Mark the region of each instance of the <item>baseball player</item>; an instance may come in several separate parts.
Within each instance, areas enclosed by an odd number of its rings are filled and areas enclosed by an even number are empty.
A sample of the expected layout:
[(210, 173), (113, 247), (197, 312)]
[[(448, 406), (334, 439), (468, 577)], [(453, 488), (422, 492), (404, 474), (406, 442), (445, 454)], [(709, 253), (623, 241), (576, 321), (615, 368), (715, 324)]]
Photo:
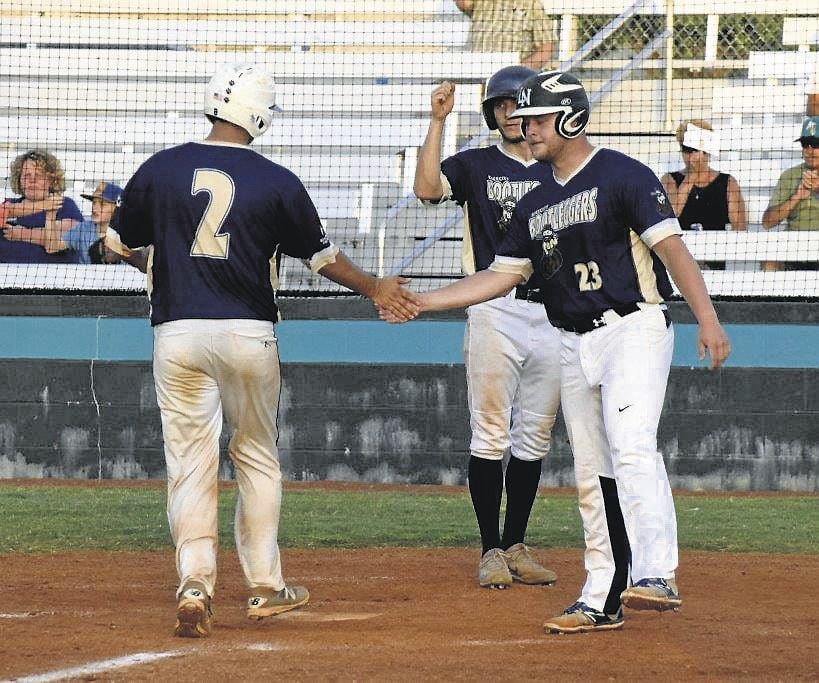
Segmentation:
[[(518, 202), (508, 231), (490, 268), (446, 287), (419, 295), (420, 310), (442, 310), (492, 299), (528, 279), (534, 269), (543, 276), (544, 305), (561, 338), (561, 403), (575, 459), (575, 472), (586, 543), (585, 560), (587, 578), (578, 600), (560, 615), (545, 622), (545, 631), (563, 633), (616, 629), (623, 626), (622, 605), (637, 609), (672, 610), (682, 605), (674, 577), (678, 562), (675, 512), (670, 487), (656, 437), (672, 355), (673, 329), (662, 301), (672, 293), (667, 268), (697, 319), (700, 358), (710, 352), (712, 370), (723, 364), (731, 348), (717, 317), (698, 267), (680, 238), (681, 229), (660, 183), (652, 171), (627, 155), (590, 145), (585, 133), (591, 108), (584, 87), (572, 74), (548, 71), (525, 80), (519, 91), (514, 117), (522, 117), (526, 138), (536, 159), (552, 166), (550, 176)], [(382, 313), (384, 319), (396, 321), (392, 314)]]
[(275, 324), (279, 316), (274, 291), (278, 258), (283, 253), (304, 260), (311, 269), (398, 312), (412, 313), (412, 306), (403, 302), (402, 278), (376, 278), (352, 264), (326, 236), (310, 197), (296, 175), (253, 151), (248, 144), (267, 130), (276, 109), (274, 81), (267, 73), (249, 64), (220, 67), (205, 89), (204, 112), (213, 125), (207, 139), (163, 150), (149, 158), (129, 181), (107, 232), (106, 244), (126, 257), (132, 248), (149, 247), (147, 264), (154, 342), (154, 377), (162, 421), (168, 480), (167, 509), (179, 580), (175, 636), (204, 637), (212, 631), (211, 603), (216, 581), (217, 527), (217, 471), (223, 411), (233, 431), (227, 451), (236, 468), (238, 495), (235, 524), (236, 546), (249, 591), (247, 618), (259, 619), (304, 606), (310, 597), (306, 587), (285, 585), (277, 540), (282, 490), (277, 448), (277, 409), (281, 383)]
[[(523, 541), (540, 479), (542, 460), (550, 448), (551, 433), (559, 403), (559, 340), (556, 330), (549, 324), (536, 280), (528, 282), (507, 295), (469, 307), (464, 346), (472, 434), (468, 470), (468, 484), (481, 536), (482, 554), (477, 574), (480, 587), (507, 588), (516, 580), (529, 584), (554, 584), (557, 575), (539, 564)], [(521, 132), (519, 120), (507, 118), (515, 107), (515, 93), (524, 80), (537, 72), (522, 66), (509, 66), (489, 77), (481, 110), (489, 129), (499, 131), (502, 140), (495, 146), (463, 151), (441, 161), (441, 138), (446, 117), (454, 108), (455, 84), (444, 82), (432, 91), (430, 130), (420, 151), (414, 186), (415, 195), (431, 204), (451, 199), (465, 208), (463, 270), (468, 275), (488, 268), (506, 231), (515, 206), (522, 196), (540, 183), (545, 168), (534, 160)], [(499, 529), (500, 505), (504, 486), (503, 455), (511, 445), (511, 453), (504, 478), (507, 498), (502, 538)]]

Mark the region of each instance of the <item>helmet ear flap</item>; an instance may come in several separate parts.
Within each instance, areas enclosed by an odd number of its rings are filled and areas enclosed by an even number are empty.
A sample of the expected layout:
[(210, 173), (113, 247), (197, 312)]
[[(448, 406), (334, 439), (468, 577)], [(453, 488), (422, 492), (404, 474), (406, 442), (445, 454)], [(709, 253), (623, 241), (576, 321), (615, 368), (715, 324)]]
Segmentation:
[(565, 134), (563, 127), (563, 124), (566, 117), (566, 112), (560, 112), (555, 118), (555, 129), (558, 135), (563, 138), (567, 137)]
[(484, 119), (490, 131), (491, 130), (496, 130), (498, 127), (494, 112), (494, 100), (485, 100), (482, 104), (482, 111)]

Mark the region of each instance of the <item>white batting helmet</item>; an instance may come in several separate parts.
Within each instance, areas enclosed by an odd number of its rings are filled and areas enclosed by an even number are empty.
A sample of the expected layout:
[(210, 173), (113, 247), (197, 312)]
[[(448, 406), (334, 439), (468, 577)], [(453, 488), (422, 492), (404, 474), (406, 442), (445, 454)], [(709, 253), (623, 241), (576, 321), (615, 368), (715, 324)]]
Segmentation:
[(204, 112), (210, 121), (216, 118), (232, 123), (244, 129), (254, 138), (263, 134), (271, 124), (273, 112), (282, 110), (276, 103), (276, 92), (274, 78), (261, 68), (250, 64), (228, 64), (220, 67), (210, 80), (205, 91)]

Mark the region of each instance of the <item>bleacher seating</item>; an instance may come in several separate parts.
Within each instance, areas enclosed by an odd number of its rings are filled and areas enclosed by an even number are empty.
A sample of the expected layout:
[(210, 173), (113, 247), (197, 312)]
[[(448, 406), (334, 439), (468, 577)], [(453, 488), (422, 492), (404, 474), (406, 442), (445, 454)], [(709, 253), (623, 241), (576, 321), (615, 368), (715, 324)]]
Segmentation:
[[(142, 159), (158, 149), (202, 136), (208, 126), (199, 114), (201, 85), (222, 62), (249, 61), (265, 65), (280, 81), (284, 111), (255, 148), (295, 171), (306, 183), (334, 239), (367, 267), (383, 272), (404, 261), (421, 240), (456, 213), (450, 208), (420, 210), (401, 196), (411, 187), (415, 155), (427, 129), (430, 88), (444, 77), (458, 82), (456, 110), (445, 131), (445, 155), (480, 129), (479, 104), (486, 75), (518, 59), (514, 53), (484, 54), (462, 51), (470, 22), (450, 0), (234, 0), (229, 6), (215, 0), (146, 0), (137, 7), (122, 0), (5, 0), (0, 35), (0, 183), (6, 179), (9, 160), (27, 148), (45, 146), (63, 160), (69, 180), (69, 195), (75, 197), (103, 178), (124, 182)], [(676, 15), (706, 15), (705, 56), (674, 62), (678, 68), (748, 70), (748, 79), (700, 78), (675, 83), (674, 119), (700, 114), (723, 132), (723, 153), (714, 165), (737, 176), (748, 201), (752, 230), (756, 229), (780, 171), (800, 160), (794, 132), (804, 109), (804, 72), (788, 71), (794, 65), (815, 64), (816, 52), (752, 53), (748, 60), (717, 57), (719, 14), (785, 14), (783, 44), (795, 46), (815, 45), (816, 6), (807, 0), (792, 0), (785, 6), (753, 0), (687, 0), (675, 4)], [(660, 173), (682, 166), (663, 108), (665, 83), (656, 71), (617, 86), (592, 118), (592, 140), (634, 155)], [(585, 14), (615, 15), (631, 7), (629, 0), (597, 0), (579, 5), (562, 0), (542, 0), (547, 13), (558, 18), (560, 59), (566, 59), (587, 38), (578, 34), (578, 19)], [(407, 270), (429, 277), (443, 274), (455, 277), (460, 271), (459, 229), (453, 227), (442, 240), (409, 265)], [(622, 66), (625, 60), (601, 59), (585, 65), (592, 90), (601, 86), (605, 71)], [(284, 285), (295, 289), (313, 281), (298, 263), (297, 270), (286, 268)], [(660, 16), (666, 12), (665, 0), (646, 0), (637, 13)], [(709, 241), (698, 253), (701, 258), (718, 259)], [(663, 69), (661, 55), (644, 67)], [(629, 121), (610, 114), (629, 110)], [(721, 284), (731, 291), (738, 283), (727, 280)]]

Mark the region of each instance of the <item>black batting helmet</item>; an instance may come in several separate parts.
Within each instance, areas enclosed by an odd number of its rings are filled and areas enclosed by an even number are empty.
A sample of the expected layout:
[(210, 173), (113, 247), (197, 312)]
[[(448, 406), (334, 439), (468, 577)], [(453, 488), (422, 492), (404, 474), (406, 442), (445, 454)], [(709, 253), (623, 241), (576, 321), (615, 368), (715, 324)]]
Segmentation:
[[(585, 89), (580, 81), (573, 75), (567, 72), (552, 71), (534, 75), (521, 84), (517, 94), (517, 108), (509, 117), (519, 117), (536, 116), (553, 113), (560, 113), (555, 123), (557, 133), (563, 138), (570, 139), (578, 137), (587, 126), (590, 113), (590, 102)], [(521, 127), (525, 131), (525, 118)]]
[(490, 130), (494, 130), (498, 128), (494, 113), (494, 100), (501, 98), (508, 98), (515, 99), (519, 88), (525, 80), (537, 74), (537, 72), (524, 66), (517, 65), (502, 68), (494, 74), (487, 80), (482, 107), (483, 116)]

